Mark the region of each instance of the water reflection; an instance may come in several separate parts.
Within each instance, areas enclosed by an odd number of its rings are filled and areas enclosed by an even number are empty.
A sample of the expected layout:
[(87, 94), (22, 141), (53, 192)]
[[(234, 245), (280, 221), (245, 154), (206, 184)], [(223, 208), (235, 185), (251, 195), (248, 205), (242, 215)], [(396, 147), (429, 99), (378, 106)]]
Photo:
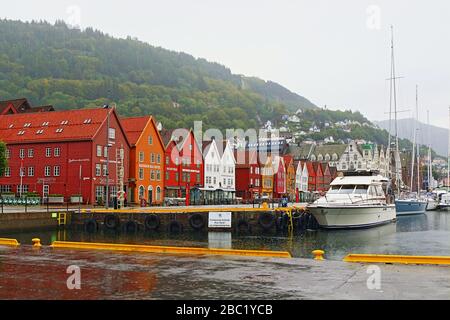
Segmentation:
[(0, 234), (0, 237), (10, 237), (18, 239), (21, 243), (30, 244), (33, 237), (40, 237), (43, 244), (49, 244), (55, 240), (94, 242), (132, 243), (169, 246), (183, 246), (270, 250), (288, 250), (296, 257), (311, 257), (311, 251), (317, 249), (325, 250), (327, 259), (340, 259), (348, 253), (380, 253), (440, 255), (448, 255), (450, 251), (450, 213), (435, 211), (423, 215), (398, 217), (397, 222), (373, 228), (352, 230), (325, 230), (309, 231), (291, 236), (281, 234), (277, 235), (261, 235), (241, 236), (229, 233), (213, 233), (201, 232), (170, 235), (164, 232), (127, 234), (108, 230), (102, 230), (93, 234), (80, 231), (68, 230), (16, 233)]

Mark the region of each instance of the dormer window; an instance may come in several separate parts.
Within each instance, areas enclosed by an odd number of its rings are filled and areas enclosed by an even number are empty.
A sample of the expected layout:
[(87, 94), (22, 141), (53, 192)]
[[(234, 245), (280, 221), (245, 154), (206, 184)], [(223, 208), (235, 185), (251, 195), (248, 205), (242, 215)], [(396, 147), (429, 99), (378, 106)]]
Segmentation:
[(63, 125), (67, 125), (68, 124), (68, 120), (63, 120), (63, 122), (62, 120), (60, 124)]

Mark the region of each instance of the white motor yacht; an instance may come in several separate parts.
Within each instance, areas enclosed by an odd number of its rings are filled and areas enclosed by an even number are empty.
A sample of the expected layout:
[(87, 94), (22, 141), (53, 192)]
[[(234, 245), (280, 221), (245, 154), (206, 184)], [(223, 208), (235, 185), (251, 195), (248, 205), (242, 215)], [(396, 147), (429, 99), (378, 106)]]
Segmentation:
[(316, 219), (320, 226), (324, 228), (357, 228), (374, 226), (392, 222), (396, 220), (396, 213), (395, 204), (388, 203), (383, 187), (389, 183), (388, 179), (379, 175), (374, 175), (369, 172), (348, 172), (342, 177), (338, 177), (333, 180), (326, 195), (317, 200), (307, 208)]

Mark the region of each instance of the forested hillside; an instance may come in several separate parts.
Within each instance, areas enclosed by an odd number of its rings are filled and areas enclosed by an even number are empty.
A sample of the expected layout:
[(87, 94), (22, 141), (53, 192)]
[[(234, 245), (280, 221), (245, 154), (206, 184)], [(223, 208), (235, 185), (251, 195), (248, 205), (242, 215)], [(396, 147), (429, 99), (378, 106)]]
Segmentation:
[(0, 100), (25, 97), (33, 104), (53, 104), (57, 109), (86, 108), (116, 102), (120, 115), (127, 116), (154, 114), (168, 128), (191, 126), (194, 120), (203, 120), (205, 127), (214, 126), (220, 128), (237, 127), (241, 128), (258, 127), (264, 120), (275, 119), (288, 112), (316, 107), (310, 101), (273, 82), (232, 74), (230, 70), (222, 65), (195, 58), (190, 55), (152, 46), (135, 39), (117, 39), (90, 28), (83, 31), (71, 29), (61, 21), (54, 25), (44, 22), (27, 23), (18, 21), (0, 20)]

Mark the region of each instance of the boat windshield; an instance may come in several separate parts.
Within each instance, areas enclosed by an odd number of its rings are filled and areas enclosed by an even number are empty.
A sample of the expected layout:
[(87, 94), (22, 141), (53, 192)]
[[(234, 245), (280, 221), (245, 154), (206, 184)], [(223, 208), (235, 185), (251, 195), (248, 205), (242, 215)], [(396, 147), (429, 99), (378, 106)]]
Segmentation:
[[(327, 193), (330, 194), (350, 194), (354, 193), (354, 191), (357, 193), (361, 193), (358, 188), (364, 186), (346, 185), (332, 185)], [(366, 193), (368, 189), (364, 189), (364, 193)], [(356, 191), (355, 190), (356, 187)]]
[(367, 189), (369, 188), (365, 185), (357, 185), (354, 193), (357, 194), (367, 194)]

